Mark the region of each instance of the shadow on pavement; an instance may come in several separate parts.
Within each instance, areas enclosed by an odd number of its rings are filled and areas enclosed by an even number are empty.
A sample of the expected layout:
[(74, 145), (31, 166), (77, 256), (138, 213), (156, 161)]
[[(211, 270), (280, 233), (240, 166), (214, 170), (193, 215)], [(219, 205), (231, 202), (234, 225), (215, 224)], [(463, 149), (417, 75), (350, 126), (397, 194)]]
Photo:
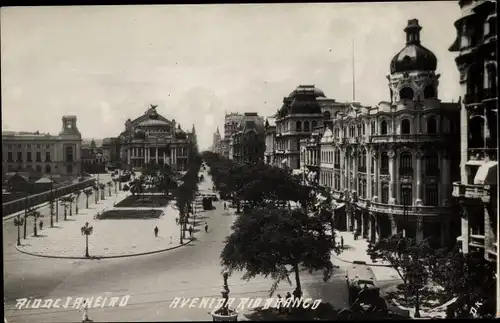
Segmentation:
[(35, 238), (40, 238), (47, 237), (47, 235), (42, 234), (38, 234), (35, 236), (31, 236)]
[(74, 219), (69, 218), (65, 220), (62, 221), (77, 221)]
[(301, 308), (293, 309), (291, 313), (286, 314), (284, 313), (280, 313), (276, 308), (272, 308), (264, 309), (261, 307), (254, 310), (251, 313), (244, 315), (246, 319), (253, 321), (293, 321), (302, 320), (306, 321), (317, 320), (336, 320), (338, 316), (339, 311), (331, 305), (327, 303), (322, 303), (315, 309), (303, 309)]
[(53, 228), (61, 229), (64, 228), (56, 225), (52, 226), (54, 227), (48, 227), (48, 229)]

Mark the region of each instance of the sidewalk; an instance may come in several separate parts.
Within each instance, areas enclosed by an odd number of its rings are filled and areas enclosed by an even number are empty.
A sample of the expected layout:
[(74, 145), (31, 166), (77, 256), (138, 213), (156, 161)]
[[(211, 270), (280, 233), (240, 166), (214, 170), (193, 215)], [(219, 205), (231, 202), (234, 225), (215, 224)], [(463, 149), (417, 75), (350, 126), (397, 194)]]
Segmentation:
[[(87, 221), (94, 229), (88, 239), (89, 243), (89, 253), (91, 257), (104, 258), (122, 257), (159, 252), (175, 248), (180, 246), (180, 227), (174, 222), (179, 213), (171, 205), (161, 208), (148, 208), (152, 209), (163, 209), (163, 214), (157, 219), (126, 219), (114, 220), (110, 219), (98, 220), (93, 218), (99, 211), (115, 209), (112, 205), (124, 199), (130, 192), (119, 192), (119, 193), (100, 201), (96, 204), (89, 200), (89, 209), (81, 208), (78, 215), (67, 216), (67, 221), (62, 220), (63, 216), (61, 210), (59, 216), (60, 220), (55, 228), (50, 228), (50, 220), (44, 219), (45, 227), (43, 231), (38, 230), (39, 237), (28, 236), (26, 240), (22, 240), (22, 245), (17, 247), (18, 251), (42, 257), (61, 258), (85, 258), (85, 235), (81, 235), (81, 228)], [(159, 229), (159, 235), (155, 238), (153, 230), (156, 225)], [(188, 242), (188, 239), (184, 239), (184, 243)]]

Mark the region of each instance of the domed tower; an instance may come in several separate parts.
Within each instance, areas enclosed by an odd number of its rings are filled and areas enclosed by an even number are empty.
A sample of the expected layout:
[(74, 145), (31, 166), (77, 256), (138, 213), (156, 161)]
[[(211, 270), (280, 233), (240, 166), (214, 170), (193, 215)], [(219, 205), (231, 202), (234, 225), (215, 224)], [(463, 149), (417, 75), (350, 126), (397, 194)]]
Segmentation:
[(400, 52), (395, 55), (390, 64), (390, 75), (388, 75), (389, 85), (392, 104), (397, 105), (399, 109), (405, 108), (418, 109), (423, 102), (426, 107), (435, 107), (439, 104), (438, 95), (438, 80), (440, 75), (435, 73), (437, 66), (437, 60), (435, 55), (429, 50), (421, 45), (420, 36), (420, 32), (422, 28), (419, 24), (417, 19), (411, 19), (404, 30), (406, 34), (406, 45)]

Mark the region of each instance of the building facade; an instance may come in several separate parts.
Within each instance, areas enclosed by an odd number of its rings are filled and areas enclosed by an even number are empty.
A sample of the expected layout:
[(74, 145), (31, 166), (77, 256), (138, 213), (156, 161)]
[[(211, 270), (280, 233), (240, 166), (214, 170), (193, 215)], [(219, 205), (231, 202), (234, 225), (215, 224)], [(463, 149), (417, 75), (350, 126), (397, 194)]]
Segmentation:
[(122, 164), (129, 169), (141, 170), (146, 164), (154, 163), (159, 164), (168, 164), (174, 169), (181, 171), (186, 169), (195, 138), (194, 129), (192, 133), (187, 133), (181, 129), (179, 124), (174, 120), (169, 120), (159, 114), (156, 110), (157, 106), (153, 105), (142, 115), (133, 120), (128, 119), (125, 124), (125, 131), (120, 134), (120, 153)]
[(264, 155), (265, 163), (268, 164), (273, 165), (274, 163), (274, 156), (276, 137), (276, 119), (273, 117), (268, 117), (265, 122), (265, 128), (264, 126), (265, 136), (265, 151)]
[(314, 130), (309, 138), (301, 139), (300, 142), (300, 171), (302, 174), (304, 184), (314, 186), (319, 184), (320, 169), (321, 161), (321, 157), (320, 155), (321, 151), (321, 147), (320, 143), (322, 138), (323, 132), (323, 128), (314, 129)]
[(120, 162), (120, 142), (119, 138), (104, 138), (102, 142), (102, 156), (105, 161), (114, 164), (119, 164)]
[(217, 154), (222, 154), (221, 136), (219, 130), (218, 126), (217, 129), (213, 136), (212, 151)]
[(325, 98), (325, 94), (313, 85), (299, 85), (288, 97), (283, 98), (283, 104), (276, 115), (276, 136), (275, 165), (282, 167), (286, 167), (295, 170), (300, 169), (300, 140), (309, 138), (314, 129), (318, 127), (322, 127), (323, 115), (318, 99)]
[(232, 135), (237, 132), (243, 115), (238, 113), (230, 113), (225, 115), (224, 128), (224, 136), (221, 142), (222, 155), (226, 157), (226, 158), (230, 158), (230, 143)]
[(38, 132), (2, 132), (2, 167), (4, 172), (23, 172), (34, 173), (40, 176), (47, 174), (54, 178), (60, 178), (65, 180), (69, 180), (77, 176), (81, 175), (81, 152), (82, 138), (76, 123), (77, 119), (76, 116), (62, 116), (62, 129), (58, 135), (42, 134)]
[(485, 259), (497, 262), (498, 252), (497, 238), (498, 212), (497, 169), (498, 164), (498, 135), (497, 131), (498, 121), (498, 93), (497, 56), (496, 1), (481, 1), (463, 0), (458, 2), (461, 8), (462, 15), (455, 23), (457, 31), (457, 37), (449, 50), (458, 54), (455, 60), (460, 74), (460, 84), (463, 96), (460, 104), (461, 116), (461, 170), (460, 179), (453, 184), (453, 195), (458, 200), (461, 207), (461, 233), (458, 240), (464, 253), (472, 251), (484, 252)]
[(452, 182), (459, 174), (459, 145), (452, 140), (459, 134), (459, 104), (441, 102), (438, 97), (439, 74), (436, 74), (437, 60), (433, 53), (421, 45), (419, 20), (411, 19), (405, 29), (407, 45), (392, 59), (388, 77), (391, 102), (382, 102), (372, 108), (352, 105), (335, 115), (332, 130), (326, 131), (322, 139), (322, 150), (326, 160), (321, 164), (326, 174), (320, 176), (321, 184), (327, 186), (331, 185), (338, 207), (345, 206), (344, 210), (336, 213), (336, 223), (342, 228), (356, 231), (372, 241), (401, 232), (419, 242), (429, 237), (434, 245), (447, 245), (452, 240), (450, 236), (458, 226), (453, 220), (454, 211), (451, 206)]
[(230, 143), (230, 150), (229, 157), (238, 163), (255, 162), (264, 161), (265, 141), (264, 120), (256, 113), (249, 113), (244, 113), (236, 132), (231, 136)]

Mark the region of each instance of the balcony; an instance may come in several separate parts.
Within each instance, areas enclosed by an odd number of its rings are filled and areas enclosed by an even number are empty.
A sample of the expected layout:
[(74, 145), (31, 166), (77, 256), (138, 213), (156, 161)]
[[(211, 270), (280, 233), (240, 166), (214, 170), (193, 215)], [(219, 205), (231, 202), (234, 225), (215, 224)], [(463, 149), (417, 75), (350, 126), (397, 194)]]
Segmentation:
[(488, 197), (490, 194), (489, 189), (488, 189), (483, 185), (478, 185), (468, 184), (470, 185), (465, 184), (461, 184), (461, 182), (454, 182), (453, 185), (453, 197), (459, 198), (461, 197), (463, 198), (480, 199), (483, 197)]
[(492, 261), (497, 261), (498, 253), (498, 246), (496, 242), (494, 244), (493, 242), (492, 248), (486, 248), (487, 256), (487, 260)]
[[(434, 215), (451, 214), (452, 210), (448, 207), (430, 206), (406, 206), (406, 210), (408, 215), (415, 215), (413, 216), (422, 215)], [(368, 207), (369, 211), (384, 213), (400, 215), (404, 215), (405, 206), (371, 202)]]
[(440, 169), (438, 168), (435, 168), (431, 169), (426, 169), (424, 174), (426, 175), (424, 176), (435, 177), (439, 177), (440, 173)]
[(380, 174), (383, 175), (389, 175), (389, 169), (387, 168), (380, 168)]
[(401, 167), (403, 168), (399, 168), (399, 175), (413, 175), (413, 168), (409, 167)]
[(399, 135), (373, 135), (369, 137), (369, 143), (407, 143), (414, 142), (421, 143), (426, 142), (445, 141), (451, 139), (451, 135), (447, 134), (403, 134)]
[(469, 148), (468, 151), (468, 160), (472, 160), (485, 161), (487, 160), (492, 161), (496, 161), (497, 159), (497, 149), (495, 148)]
[(469, 236), (469, 246), (472, 247), (484, 249), (485, 245), (485, 236), (483, 235), (477, 234), (473, 234)]
[(464, 105), (476, 105), (480, 104), (483, 98), (479, 93), (469, 93), (465, 95), (463, 101)]
[(492, 100), (496, 100), (498, 96), (496, 88), (493, 88), (489, 89), (485, 89), (484, 91), (483, 102)]

